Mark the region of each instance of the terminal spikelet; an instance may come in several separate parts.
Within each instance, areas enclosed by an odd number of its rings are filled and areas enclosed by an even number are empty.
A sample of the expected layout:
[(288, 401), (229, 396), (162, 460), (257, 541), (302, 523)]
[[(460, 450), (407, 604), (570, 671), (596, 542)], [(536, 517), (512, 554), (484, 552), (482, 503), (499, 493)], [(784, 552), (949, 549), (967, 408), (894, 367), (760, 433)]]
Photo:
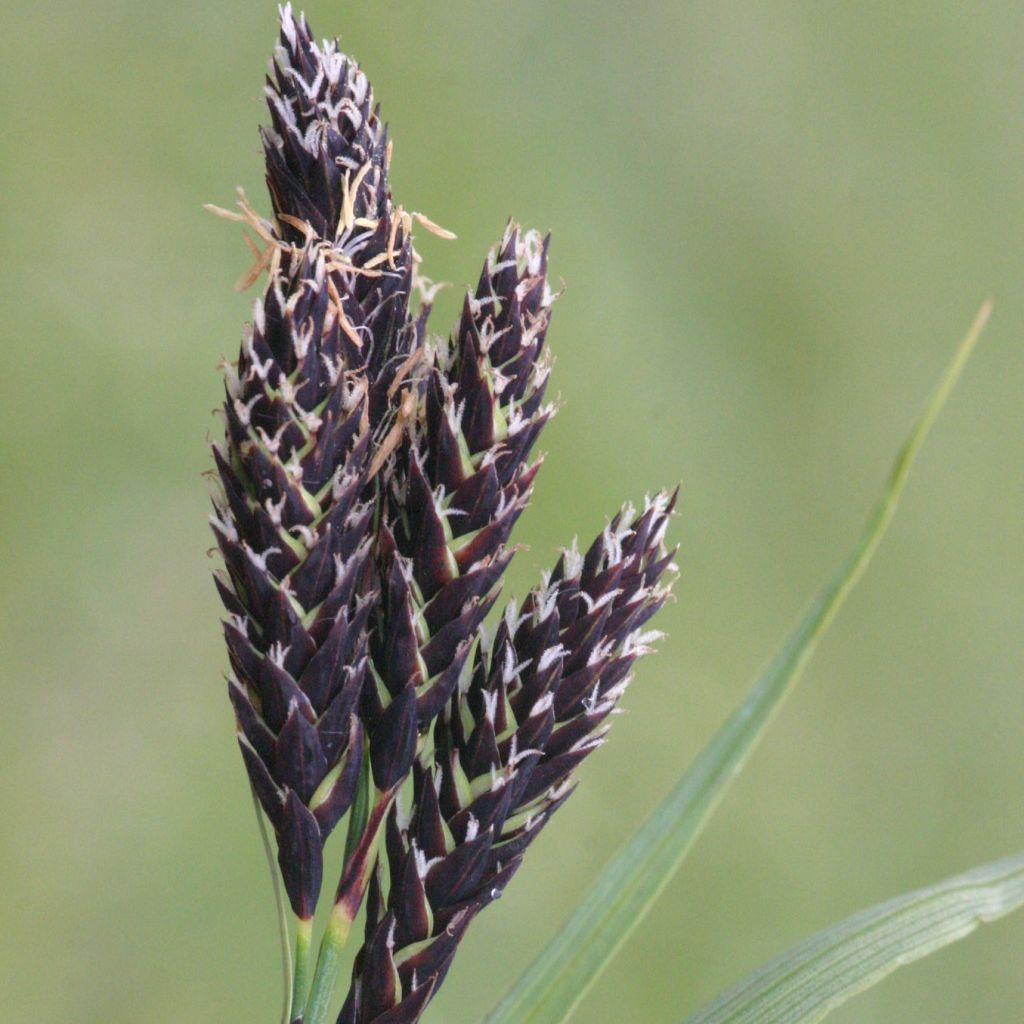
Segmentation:
[(413, 289), (414, 267), (410, 216), (393, 206), (389, 182), (390, 142), (366, 75), (352, 59), (342, 53), (336, 41), (315, 41), (304, 15), (295, 18), (289, 3), (281, 9), (281, 33), (265, 90), (272, 124), (262, 130), (269, 191), (284, 240), (297, 245), (315, 237), (341, 280), (333, 293), (344, 316), (344, 328), (362, 344), (371, 396), (371, 416), (376, 426), (386, 412), (388, 391), (400, 366), (421, 342), (423, 322), (409, 317), (409, 299)]

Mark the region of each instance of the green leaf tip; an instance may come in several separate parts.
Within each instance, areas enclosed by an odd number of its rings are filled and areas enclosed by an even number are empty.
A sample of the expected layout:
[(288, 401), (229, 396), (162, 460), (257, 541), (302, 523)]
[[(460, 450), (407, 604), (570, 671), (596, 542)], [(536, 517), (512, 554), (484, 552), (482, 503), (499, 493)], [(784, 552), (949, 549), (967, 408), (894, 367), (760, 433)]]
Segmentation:
[(851, 997), (878, 983), (898, 968), (922, 958), (971, 934), (978, 925), (1004, 916), (1024, 905), (1024, 853), (905, 895), (860, 912), (810, 938), (763, 966), (703, 1010), (688, 1018), (685, 1024), (815, 1024)]
[(808, 662), (822, 636), (869, 563), (894, 514), (916, 454), (961, 375), (991, 313), (992, 301), (984, 302), (932, 396), (898, 452), (881, 497), (849, 555), (815, 599), (745, 698), (683, 775), (677, 785), (638, 832), (609, 863), (568, 921), (488, 1016), (483, 1024), (562, 1024), (570, 1015), (670, 881), (705, 823)]

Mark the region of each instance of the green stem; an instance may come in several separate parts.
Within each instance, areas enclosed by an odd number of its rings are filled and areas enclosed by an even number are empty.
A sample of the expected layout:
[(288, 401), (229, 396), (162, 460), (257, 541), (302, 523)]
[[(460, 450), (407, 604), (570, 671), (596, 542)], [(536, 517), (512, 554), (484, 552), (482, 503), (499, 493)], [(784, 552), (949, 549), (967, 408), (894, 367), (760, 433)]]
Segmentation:
[(296, 917), (294, 981), (290, 1015), (292, 1024), (303, 1021), (303, 1009), (310, 977), (313, 918), (304, 919)]
[(303, 1024), (323, 1024), (327, 1019), (334, 990), (341, 956), (350, 933), (353, 918), (348, 915), (346, 904), (336, 904), (332, 911), (320, 948), (316, 967)]

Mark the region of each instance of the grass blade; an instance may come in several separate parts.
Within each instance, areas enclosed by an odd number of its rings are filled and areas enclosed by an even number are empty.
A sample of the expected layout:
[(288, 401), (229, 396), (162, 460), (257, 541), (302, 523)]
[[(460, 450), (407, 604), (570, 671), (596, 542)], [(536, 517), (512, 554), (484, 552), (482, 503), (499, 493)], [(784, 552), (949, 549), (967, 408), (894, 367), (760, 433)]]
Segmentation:
[(980, 868), (865, 910), (819, 933), (764, 966), (706, 1008), (690, 1017), (685, 1024), (815, 1024), (851, 997), (877, 983), (897, 969), (969, 935), (979, 924), (997, 919), (1024, 905), (1024, 853)]
[(895, 512), (914, 457), (959, 378), (989, 316), (992, 304), (984, 303), (932, 397), (898, 453), (884, 491), (855, 546), (831, 581), (824, 587), (742, 703), (689, 768), (675, 788), (636, 835), (607, 866), (572, 917), (487, 1018), (484, 1024), (560, 1024), (567, 1019), (671, 878), (733, 777), (737, 774), (814, 651), (817, 644), (870, 561)]

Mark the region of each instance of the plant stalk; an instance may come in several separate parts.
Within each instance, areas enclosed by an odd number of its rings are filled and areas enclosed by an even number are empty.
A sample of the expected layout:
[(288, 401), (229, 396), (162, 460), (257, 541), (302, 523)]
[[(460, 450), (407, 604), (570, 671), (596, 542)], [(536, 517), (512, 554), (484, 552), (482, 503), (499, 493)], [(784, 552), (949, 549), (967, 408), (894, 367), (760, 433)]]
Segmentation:
[(313, 918), (296, 918), (295, 926), (295, 950), (294, 981), (292, 989), (292, 1003), (290, 1012), (291, 1024), (303, 1024), (303, 1010), (310, 978)]
[(339, 903), (333, 909), (320, 948), (306, 1012), (302, 1024), (324, 1024), (327, 1018), (338, 972), (341, 955), (347, 942), (354, 918), (350, 913), (347, 904)]

